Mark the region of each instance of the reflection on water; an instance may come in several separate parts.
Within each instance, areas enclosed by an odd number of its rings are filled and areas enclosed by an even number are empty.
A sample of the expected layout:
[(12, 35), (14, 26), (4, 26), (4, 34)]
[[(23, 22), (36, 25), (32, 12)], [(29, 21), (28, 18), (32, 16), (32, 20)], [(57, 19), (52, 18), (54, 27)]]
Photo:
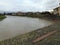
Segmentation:
[(12, 16), (7, 16), (7, 18), (6, 18), (2, 21), (0, 23), (0, 41), (8, 38), (14, 37), (14, 36), (23, 34), (37, 29), (40, 28), (47, 26), (53, 23), (50, 22), (45, 20), (44, 20), (36, 18), (32, 18), (24, 17)]

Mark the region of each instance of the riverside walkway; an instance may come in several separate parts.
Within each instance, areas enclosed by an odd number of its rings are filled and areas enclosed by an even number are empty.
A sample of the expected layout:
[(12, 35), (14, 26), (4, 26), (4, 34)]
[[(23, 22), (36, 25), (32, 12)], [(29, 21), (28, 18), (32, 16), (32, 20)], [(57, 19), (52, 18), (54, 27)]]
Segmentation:
[(55, 31), (49, 32), (49, 33), (37, 38), (38, 39), (36, 39), (32, 42), (35, 43), (41, 40), (42, 40), (47, 37), (57, 32), (58, 31), (53, 30)]

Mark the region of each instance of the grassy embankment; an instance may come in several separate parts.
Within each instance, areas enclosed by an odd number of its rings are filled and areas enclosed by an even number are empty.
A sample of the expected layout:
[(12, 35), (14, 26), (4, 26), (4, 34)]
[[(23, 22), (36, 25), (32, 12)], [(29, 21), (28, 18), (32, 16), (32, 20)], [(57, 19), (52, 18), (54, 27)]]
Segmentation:
[(0, 20), (2, 20), (3, 19), (7, 17), (4, 15), (0, 15)]

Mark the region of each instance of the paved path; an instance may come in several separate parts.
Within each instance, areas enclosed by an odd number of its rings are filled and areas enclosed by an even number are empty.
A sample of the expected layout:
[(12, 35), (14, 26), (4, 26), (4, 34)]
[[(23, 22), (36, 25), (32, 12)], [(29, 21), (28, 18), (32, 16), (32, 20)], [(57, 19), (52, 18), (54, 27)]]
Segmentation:
[(40, 37), (39, 37), (36, 39), (32, 41), (34, 43), (39, 41), (55, 33), (56, 32), (58, 31), (53, 31), (51, 32), (50, 32)]

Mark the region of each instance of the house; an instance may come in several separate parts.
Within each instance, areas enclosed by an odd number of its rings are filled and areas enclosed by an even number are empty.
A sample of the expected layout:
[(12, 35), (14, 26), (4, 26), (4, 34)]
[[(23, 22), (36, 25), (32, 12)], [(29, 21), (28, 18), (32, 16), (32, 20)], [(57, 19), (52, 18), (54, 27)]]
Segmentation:
[(17, 12), (16, 15), (23, 15), (23, 13), (21, 12)]
[(60, 16), (60, 6), (54, 9), (53, 10), (53, 14), (56, 15)]

